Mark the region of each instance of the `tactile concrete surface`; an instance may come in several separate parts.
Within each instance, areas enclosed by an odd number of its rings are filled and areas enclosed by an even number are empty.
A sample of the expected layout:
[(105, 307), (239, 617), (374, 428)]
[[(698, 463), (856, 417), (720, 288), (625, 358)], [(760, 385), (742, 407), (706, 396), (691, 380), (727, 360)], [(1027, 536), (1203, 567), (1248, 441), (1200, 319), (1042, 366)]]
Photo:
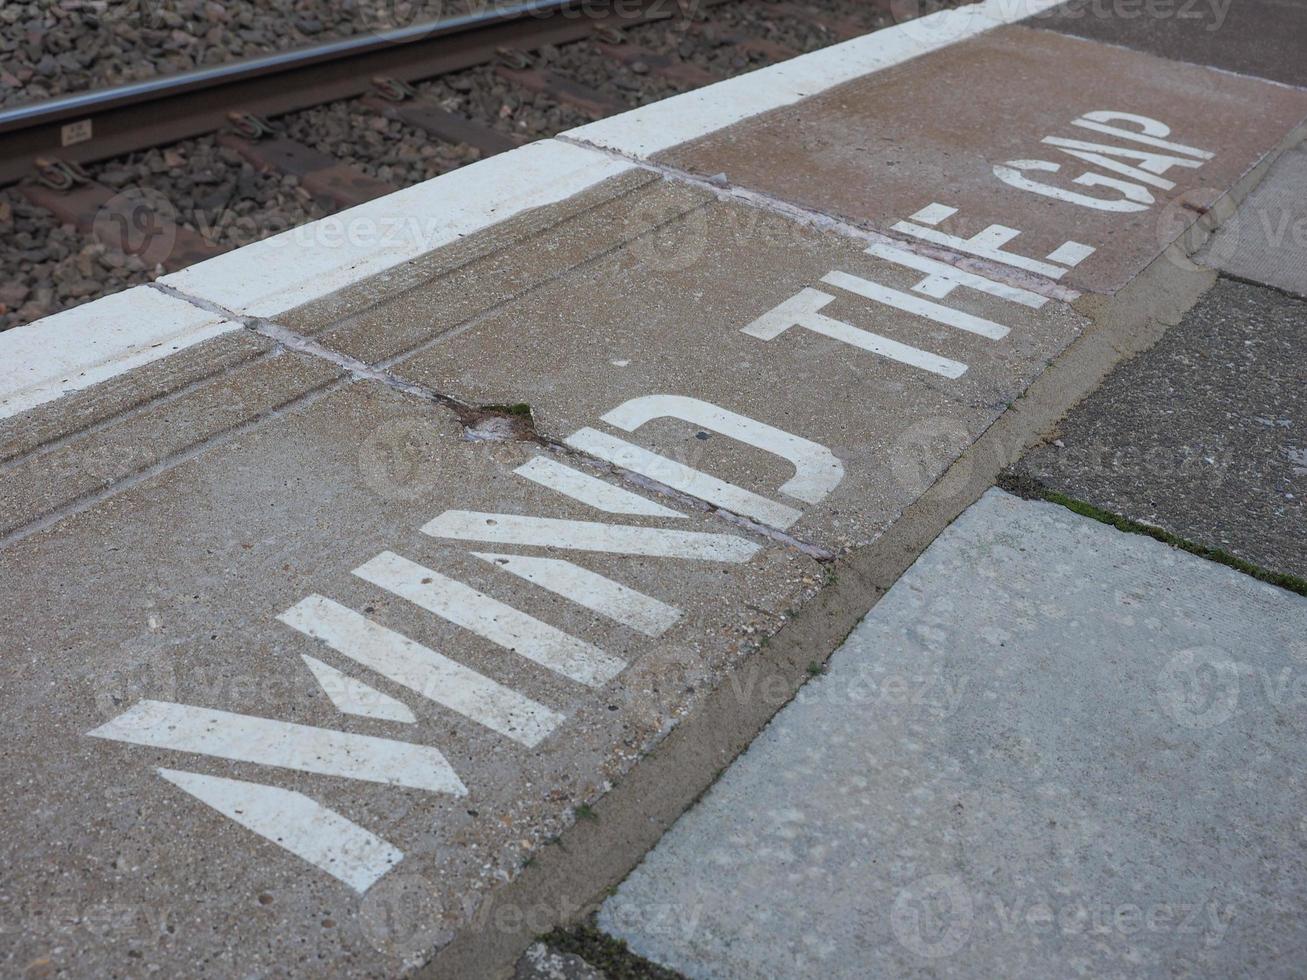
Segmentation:
[[(1080, 288), (1115, 291), (1159, 253), (1307, 116), (1307, 92), (1023, 26), (1003, 27), (839, 87), (792, 107), (776, 110), (658, 155), (657, 160), (907, 239), (944, 233), (993, 245), (995, 232), (983, 232), (991, 221), (1022, 230), (1012, 249), (1039, 260), (1071, 238), (1102, 250), (1096, 261), (1067, 271), (1064, 282)], [(905, 218), (931, 206), (958, 210), (915, 222), (916, 230), (904, 229)]]
[(1154, 348), (1123, 364), (1059, 426), (1055, 441), (1034, 450), (1017, 465), (1016, 473), (1033, 477), (1045, 486), (1111, 511), (1164, 529), (1196, 543), (1219, 548), (1268, 569), (1307, 578), (1307, 303), (1267, 288), (1222, 279)]
[(1300, 145), (1282, 154), (1258, 187), (1218, 229), (1197, 257), (1199, 262), (1232, 275), (1269, 285), (1307, 298), (1307, 147)]
[(1299, 764), (1307, 733), (1307, 599), (1056, 507), (990, 491), (937, 539), (831, 658), (826, 674), (811, 681), (605, 903), (599, 924), (643, 955), (695, 978), (811, 977), (1294, 976), (1301, 972), (1307, 878), (1302, 814), (1307, 795)]

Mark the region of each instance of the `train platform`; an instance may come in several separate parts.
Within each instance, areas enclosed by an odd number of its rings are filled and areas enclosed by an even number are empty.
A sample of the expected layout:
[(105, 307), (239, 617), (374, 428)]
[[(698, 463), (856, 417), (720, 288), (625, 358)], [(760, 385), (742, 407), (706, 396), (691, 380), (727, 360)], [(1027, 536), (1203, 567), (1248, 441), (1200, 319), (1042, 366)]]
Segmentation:
[[(1021, 870), (1003, 896), (1018, 902), (1064, 883), (1037, 854), (1053, 832), (1024, 828), (1018, 815), (1072, 812), (1055, 860), (1081, 858), (1079, 888), (1100, 896), (1124, 866), (1197, 895), (1202, 881), (1238, 881), (1238, 898), (1213, 898), (1225, 946), (1193, 969), (1237, 974), (1273, 926), (1283, 941), (1273, 967), (1292, 973), (1302, 895), (1300, 807), (1301, 714), (1192, 725), (1138, 692), (1179, 653), (1219, 644), (1267, 678), (1303, 669), (1302, 531), (1302, 264), (1259, 217), (1300, 197), (1307, 100), (1298, 58), (1250, 54), (1279, 5), (1245, 3), (1217, 49), (1202, 31), (1113, 33), (1048, 0), (990, 0), (930, 15), (519, 148), (0, 336), (0, 605), (4, 610), (4, 971), (30, 975), (508, 975), (533, 939), (602, 907), (599, 925), (658, 963), (694, 976), (833, 975), (831, 955), (897, 972), (1001, 973), (1003, 943), (947, 920), (933, 939), (903, 917), (923, 888), (980, 903), (967, 847)], [(1266, 519), (1230, 525), (1230, 506), (1143, 474), (1134, 483), (1084, 463), (1080, 433), (1138, 431), (1177, 400), (1112, 382), (1160, 349), (1153, 375), (1216, 367), (1154, 346), (1176, 336), (1253, 372), (1212, 382), (1265, 424), (1265, 453), (1229, 452), (1235, 501), (1260, 500)], [(1002, 668), (971, 686), (955, 727), (923, 714), (862, 727), (840, 699), (794, 697), (864, 672), (948, 680), (985, 674), (987, 657)], [(1165, 968), (1161, 954), (1092, 957), (1029, 932), (1028, 971)], [(1181, 554), (1061, 509), (1050, 498), (1086, 500), (1209, 554)], [(850, 908), (876, 926), (822, 932), (814, 908), (875, 881)], [(822, 848), (848, 837), (894, 865), (859, 878)], [(1124, 813), (1138, 818), (1120, 866), (1084, 856)], [(820, 809), (810, 827), (736, 824), (785, 808), (780, 794)], [(658, 924), (706, 907), (713, 921), (687, 946)], [(1260, 828), (1245, 850), (1211, 841), (1241, 814)], [(1284, 782), (1261, 810), (1236, 788)], [(1262, 924), (1239, 943), (1231, 902)], [(1014, 622), (1028, 625), (1006, 656), (991, 648)], [(1202, 795), (1172, 840), (1166, 815)], [(1069, 787), (1098, 801), (1077, 808), (1048, 788)], [(1167, 756), (1150, 770), (1138, 761), (1147, 745)], [(1181, 901), (1156, 887), (1139, 906)], [(950, 818), (955, 795), (980, 815)], [(1059, 723), (1082, 726), (1073, 752)]]

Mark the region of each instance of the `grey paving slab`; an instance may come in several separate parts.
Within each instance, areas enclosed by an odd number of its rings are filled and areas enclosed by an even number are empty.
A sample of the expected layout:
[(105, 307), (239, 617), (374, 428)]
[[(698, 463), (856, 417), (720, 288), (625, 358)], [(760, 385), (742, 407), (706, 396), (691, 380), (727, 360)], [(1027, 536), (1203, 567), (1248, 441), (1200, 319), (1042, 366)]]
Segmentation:
[[(1112, 292), (1121, 288), (1307, 119), (1307, 92), (1025, 26), (1007, 25), (656, 154), (655, 160), (908, 240), (928, 240), (956, 252), (984, 256), (995, 242), (1039, 264), (1037, 272), (1081, 289)], [(1062, 251), (1068, 239), (1094, 250), (1069, 260)], [(991, 224), (1021, 232), (1016, 241)]]
[[(810, 227), (762, 208), (722, 200), (681, 183), (663, 180), (618, 192), (583, 216), (588, 233), (561, 246), (547, 237), (525, 244), (516, 262), (529, 268), (531, 256), (566, 255), (556, 274), (473, 316), (464, 299), (500, 291), (504, 278), (496, 264), (461, 267), (393, 292), (372, 284), (374, 303), (363, 310), (345, 298), (346, 318), (296, 313), (297, 325), (353, 357), (387, 348), (399, 337), (411, 352), (386, 362), (397, 375), (473, 404), (530, 404), (540, 432), (615, 461), (643, 452), (642, 474), (832, 551), (875, 538), (1087, 327), (1089, 321), (1063, 302), (985, 278), (931, 292), (922, 284), (970, 274), (901, 248), (869, 255), (867, 241)], [(720, 480), (748, 493), (748, 502), (718, 487)]]
[(1033, 16), (1029, 24), (1150, 52), (1176, 60), (1202, 64), (1307, 88), (1307, 63), (1302, 56), (1303, 37), (1307, 37), (1307, 6), (1295, 0), (1146, 0), (1136, 3), (1119, 0), (1073, 0), (1059, 7)]
[[(453, 414), (413, 395), (360, 380), (312, 390), (263, 417), (110, 491), (92, 505), (0, 548), (1, 688), (4, 692), (0, 864), (5, 870), (0, 974), (46, 970), (74, 975), (394, 975), (428, 957), (461, 928), (496, 928), (475, 918), (483, 895), (504, 882), (627, 769), (822, 581), (818, 564), (796, 551), (695, 512), (682, 514), (595, 474), (570, 469), (570, 496), (517, 473), (541, 451), (533, 442), (468, 441)], [(221, 402), (260, 398), (256, 385), (229, 381)]]
[(1266, 288), (1222, 279), (1153, 349), (1120, 366), (1060, 425), (1056, 441), (1033, 451), (1018, 464), (1017, 472), (1034, 478), (1047, 487), (1207, 546), (1216, 547), (1271, 570), (1307, 578), (1307, 303)]
[(1300, 145), (1283, 154), (1255, 190), (1219, 228), (1197, 256), (1198, 262), (1227, 273), (1307, 297), (1307, 146)]
[(696, 978), (923, 976), (938, 977), (1300, 976), (1307, 933), (1301, 914), (1307, 892), (1302, 754), (1307, 734), (1307, 600), (1146, 538), (1127, 535), (1053, 505), (1024, 501), (993, 489), (942, 534), (831, 657), (826, 674), (811, 681), (603, 905), (599, 924), (644, 956)]

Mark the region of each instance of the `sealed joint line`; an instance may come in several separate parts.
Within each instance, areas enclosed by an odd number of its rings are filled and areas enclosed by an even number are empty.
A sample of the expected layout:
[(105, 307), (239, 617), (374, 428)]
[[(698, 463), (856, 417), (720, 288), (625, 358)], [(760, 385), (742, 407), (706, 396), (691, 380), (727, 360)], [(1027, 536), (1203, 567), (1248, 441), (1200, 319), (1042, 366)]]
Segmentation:
[(196, 297), (161, 282), (153, 282), (152, 286), (168, 295), (210, 312), (240, 323), (253, 332), (273, 341), (285, 350), (325, 360), (341, 369), (356, 380), (374, 381), (399, 392), (449, 407), (461, 416), (477, 411), (476, 407), (416, 384), (404, 381), (387, 371), (376, 368), (360, 360), (333, 350), (314, 340), (266, 318), (241, 314), (223, 307), (219, 304)]
[[(482, 429), (487, 417), (499, 414), (417, 384), (405, 381), (385, 370), (340, 353), (269, 319), (238, 314), (214, 303), (194, 297), (173, 287), (156, 282), (152, 285), (169, 295), (209, 312), (229, 318), (286, 349), (308, 356), (325, 359), (358, 380), (371, 380), (404, 394), (447, 407), (474, 433)], [(710, 514), (736, 527), (800, 552), (818, 561), (831, 562), (837, 557), (835, 553), (741, 514), (737, 514), (637, 473), (615, 465), (536, 431), (532, 424), (528, 434), (515, 433), (506, 437), (524, 439), (637, 487), (672, 499), (697, 511)]]
[(805, 226), (858, 241), (872, 247), (890, 246), (949, 264), (963, 270), (1062, 302), (1073, 302), (1081, 296), (1081, 292), (1041, 276), (1027, 273), (1015, 268), (937, 246), (930, 246), (910, 236), (879, 232), (859, 227), (825, 212), (791, 203), (761, 192), (705, 177), (668, 165), (562, 134), (555, 139), (631, 164), (668, 180), (688, 185), (711, 194), (719, 201), (740, 203), (776, 215)]

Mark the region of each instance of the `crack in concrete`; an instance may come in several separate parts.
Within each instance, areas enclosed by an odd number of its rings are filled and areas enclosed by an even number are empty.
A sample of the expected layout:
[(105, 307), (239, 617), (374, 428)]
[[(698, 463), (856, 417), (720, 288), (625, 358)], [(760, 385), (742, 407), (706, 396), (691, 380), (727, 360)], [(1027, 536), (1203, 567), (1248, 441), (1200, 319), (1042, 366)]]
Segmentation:
[(717, 181), (666, 164), (658, 163), (627, 153), (560, 134), (554, 139), (634, 165), (671, 181), (685, 184), (714, 195), (720, 201), (741, 203), (785, 218), (794, 222), (870, 245), (892, 245), (915, 254), (945, 262), (957, 268), (1056, 300), (1069, 303), (1079, 299), (1082, 292), (1040, 275), (929, 243), (901, 233), (875, 231), (857, 226), (827, 212), (791, 203), (767, 194), (725, 181)]
[(311, 338), (290, 329), (270, 319), (242, 314), (160, 282), (152, 282), (151, 286), (167, 295), (202, 310), (241, 324), (247, 329), (274, 342), (282, 349), (325, 360), (335, 365), (356, 380), (371, 380), (402, 393), (444, 405), (459, 414), (477, 410), (475, 406), (399, 378), (387, 371), (376, 368), (358, 359), (334, 350)]
[(373, 381), (405, 395), (443, 406), (456, 414), (470, 441), (530, 441), (579, 465), (669, 499), (689, 509), (708, 514), (739, 529), (798, 551), (822, 563), (836, 560), (836, 552), (731, 511), (566, 445), (560, 440), (536, 431), (534, 416), (491, 407), (475, 405), (422, 385), (401, 379), (389, 371), (334, 350), (271, 319), (242, 314), (168, 285), (157, 282), (149, 284), (167, 295), (209, 313), (221, 316), (275, 342), (280, 349), (326, 360), (356, 380)]

